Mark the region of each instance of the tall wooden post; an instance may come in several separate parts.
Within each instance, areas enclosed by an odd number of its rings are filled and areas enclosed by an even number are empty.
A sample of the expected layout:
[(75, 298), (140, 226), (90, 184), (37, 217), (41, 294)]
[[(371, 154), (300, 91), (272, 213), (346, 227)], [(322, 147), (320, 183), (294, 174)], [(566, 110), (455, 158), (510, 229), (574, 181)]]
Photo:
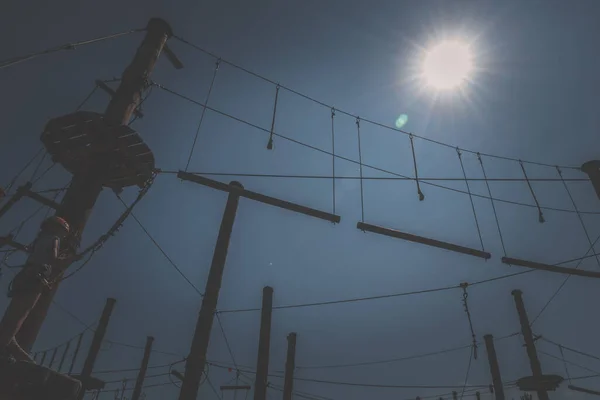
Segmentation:
[(492, 379), (494, 389), (495, 399), (498, 400), (505, 400), (504, 389), (501, 377), (499, 366), (495, 349), (493, 337), (491, 334), (486, 334), (484, 338)]
[[(533, 377), (542, 377), (542, 371), (540, 362), (538, 358), (531, 328), (526, 311), (522, 297), (522, 290), (513, 290), (512, 292), (517, 310), (527, 353)], [(538, 400), (550, 400), (546, 390), (541, 389), (537, 391)]]
[(588, 175), (596, 193), (600, 200), (600, 160), (593, 160), (585, 163), (581, 166), (581, 170)]
[[(172, 34), (171, 28), (166, 21), (156, 18), (152, 18), (147, 25), (145, 38), (138, 49), (132, 62), (124, 71), (120, 84), (105, 112), (105, 117), (108, 122), (115, 125), (128, 125), (133, 112), (139, 103), (143, 92), (147, 86), (150, 75), (167, 40)], [(90, 168), (89, 170), (79, 171), (74, 174), (70, 185), (56, 214), (65, 219), (71, 226), (72, 235), (70, 242), (69, 251), (74, 255), (81, 239), (85, 226), (103, 186), (102, 168)], [(17, 340), (23, 349), (30, 351), (37, 337), (59, 285), (55, 283), (52, 290), (43, 292), (35, 307), (30, 313), (17, 335)], [(99, 159), (99, 165), (107, 161), (103, 159)]]
[[(239, 194), (235, 191), (231, 191), (228, 196), (215, 248), (203, 299), (189, 355), (186, 361), (185, 372), (178, 400), (196, 400), (199, 386), (206, 362), (206, 355), (218, 299), (231, 235), (235, 220), (239, 201)], [(240, 183), (233, 181), (229, 185), (244, 189)]]
[(262, 308), (261, 317), (261, 321), (259, 341), (257, 363), (254, 390), (254, 400), (266, 400), (266, 396), (268, 379), (268, 372), (270, 348), (271, 319), (272, 315), (273, 289), (268, 286), (263, 288)]
[(89, 351), (80, 375), (80, 379), (83, 386), (79, 396), (79, 400), (82, 400), (85, 394), (86, 388), (85, 383), (91, 376), (96, 359), (101, 347), (102, 342), (104, 338), (116, 300), (112, 298), (108, 298), (92, 340)]
[(293, 384), (295, 365), (296, 344), (297, 334), (295, 333), (290, 333), (287, 338), (288, 342), (287, 356), (286, 360), (285, 373), (284, 383), (283, 400), (292, 400)]
[(144, 355), (142, 361), (141, 367), (139, 371), (134, 390), (132, 395), (131, 400), (139, 400), (141, 395), (142, 389), (150, 357), (152, 349), (154, 338), (150, 336), (147, 337)]

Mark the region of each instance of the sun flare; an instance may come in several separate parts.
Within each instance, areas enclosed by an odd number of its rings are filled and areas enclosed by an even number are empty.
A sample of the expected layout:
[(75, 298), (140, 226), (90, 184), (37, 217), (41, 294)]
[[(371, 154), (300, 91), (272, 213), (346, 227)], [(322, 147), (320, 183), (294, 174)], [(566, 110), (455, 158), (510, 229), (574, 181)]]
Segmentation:
[(446, 90), (456, 88), (469, 78), (473, 68), (472, 56), (469, 48), (466, 44), (456, 41), (444, 41), (431, 48), (426, 54), (422, 68), (422, 76), (428, 86), (438, 90)]

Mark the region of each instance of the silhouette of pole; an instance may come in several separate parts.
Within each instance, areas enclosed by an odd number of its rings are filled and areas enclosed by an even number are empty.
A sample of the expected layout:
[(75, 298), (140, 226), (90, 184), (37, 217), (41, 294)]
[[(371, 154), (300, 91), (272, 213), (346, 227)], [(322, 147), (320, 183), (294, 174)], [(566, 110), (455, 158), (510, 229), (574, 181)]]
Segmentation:
[(600, 160), (593, 160), (585, 163), (581, 166), (581, 170), (588, 175), (598, 197), (600, 200)]
[(263, 290), (261, 321), (258, 352), (254, 392), (254, 400), (266, 400), (266, 395), (268, 379), (268, 373), (270, 346), (271, 320), (272, 314), (273, 292), (273, 288), (266, 286)]
[(495, 398), (497, 400), (505, 400), (504, 390), (502, 382), (501, 375), (498, 362), (494, 344), (493, 336), (490, 333), (484, 336), (485, 344), (493, 383)]
[[(513, 290), (512, 292), (519, 317), (522, 334), (524, 338), (527, 353), (533, 377), (542, 377), (542, 372), (541, 365), (537, 355), (533, 335), (528, 318), (522, 297), (522, 290)], [(543, 389), (538, 389), (537, 394), (539, 400), (550, 400), (547, 391)]]
[[(238, 191), (233, 190), (229, 193), (215, 247), (204, 296), (202, 302), (189, 355), (186, 361), (184, 377), (179, 396), (179, 400), (196, 400), (201, 379), (206, 363), (206, 355), (221, 285), (231, 235), (234, 224), (240, 197)], [(229, 185), (243, 190), (242, 185), (238, 182), (233, 181)]]
[[(119, 86), (111, 100), (105, 112), (105, 117), (108, 122), (115, 125), (127, 125), (140, 101), (156, 62), (167, 40), (172, 34), (171, 28), (166, 21), (153, 17), (148, 23), (146, 29), (146, 36), (138, 49), (130, 65), (125, 69)], [(70, 255), (74, 256), (88, 219), (103, 187), (103, 168), (90, 168), (90, 170), (77, 171), (74, 175), (56, 214), (66, 220), (70, 225), (72, 234), (68, 248)], [(51, 290), (42, 292), (41, 296), (20, 329), (16, 337), (18, 342), (23, 349), (30, 351), (39, 333), (55, 294), (59, 286), (59, 278)], [(99, 160), (100, 165), (106, 160)]]
[(295, 365), (296, 344), (297, 334), (295, 333), (290, 333), (287, 338), (288, 342), (287, 354), (285, 372), (284, 385), (283, 400), (292, 400), (293, 384)]
[(154, 338), (148, 335), (146, 343), (145, 350), (142, 362), (131, 399), (132, 400), (139, 400), (142, 390), (142, 388), (147, 370), (148, 365), (151, 354)]
[(50, 361), (48, 365), (48, 368), (52, 368), (55, 358), (57, 354), (58, 348), (54, 348)]
[(80, 376), (80, 380), (82, 383), (82, 388), (77, 399), (82, 400), (85, 394), (86, 388), (86, 382), (91, 376), (96, 359), (101, 347), (102, 342), (104, 338), (116, 300), (112, 298), (108, 298), (107, 300), (96, 330), (85, 361)]

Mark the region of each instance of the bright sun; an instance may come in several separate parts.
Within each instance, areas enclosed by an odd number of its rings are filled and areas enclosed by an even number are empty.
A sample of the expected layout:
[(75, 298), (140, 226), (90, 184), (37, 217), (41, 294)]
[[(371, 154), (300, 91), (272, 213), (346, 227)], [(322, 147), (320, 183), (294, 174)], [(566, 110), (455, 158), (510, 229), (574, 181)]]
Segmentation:
[(472, 58), (469, 47), (463, 43), (455, 41), (444, 41), (435, 46), (427, 52), (424, 60), (422, 73), (423, 77), (428, 85), (436, 89), (443, 90), (455, 88), (468, 79), (472, 68)]

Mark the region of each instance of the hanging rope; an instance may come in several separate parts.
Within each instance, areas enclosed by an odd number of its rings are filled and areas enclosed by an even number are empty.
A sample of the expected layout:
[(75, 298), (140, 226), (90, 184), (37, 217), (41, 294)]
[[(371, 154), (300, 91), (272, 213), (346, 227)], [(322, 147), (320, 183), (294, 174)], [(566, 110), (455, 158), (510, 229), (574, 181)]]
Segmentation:
[(79, 46), (85, 45), (109, 39), (115, 38), (137, 32), (143, 31), (145, 29), (135, 29), (127, 31), (98, 38), (94, 39), (70, 43), (59, 46), (35, 53), (24, 56), (17, 57), (6, 60), (0, 62), (0, 69), (22, 62), (28, 60), (44, 55), (64, 50), (75, 50)]
[(94, 94), (98, 88), (98, 87), (96, 84), (91, 91), (78, 106), (75, 110), (75, 112), (80, 111), (80, 110)]
[[(561, 168), (557, 166), (556, 169), (559, 175), (565, 189), (572, 203), (578, 218), (583, 229), (588, 242), (594, 253), (595, 253), (593, 244), (591, 238), (583, 220), (573, 196), (564, 179)], [(598, 266), (600, 267), (600, 260), (597, 255), (595, 257), (597, 261)]]
[(364, 223), (364, 200), (363, 177), (363, 170), (362, 155), (362, 151), (360, 131), (360, 117), (357, 117), (356, 120), (357, 132), (358, 142), (359, 164), (360, 178), (361, 212), (361, 219)]
[(473, 346), (470, 353), (469, 358), (467, 370), (465, 376), (464, 384), (461, 393), (460, 399), (462, 400), (465, 394), (466, 389), (468, 384), (468, 379), (469, 379), (472, 362), (473, 359), (477, 359), (476, 346)]
[(30, 179), (30, 181), (33, 181), (35, 178), (39, 170), (39, 169), (45, 160), (48, 154), (49, 153), (45, 152), (42, 157), (41, 159), (36, 166)]
[(270, 132), (269, 140), (267, 145), (267, 149), (272, 150), (273, 146), (273, 141), (274, 129), (276, 118), (276, 113), (278, 100), (278, 96), (280, 88), (280, 84), (276, 84), (276, 91), (274, 105), (272, 121)]
[(134, 201), (123, 213), (105, 234), (101, 236), (98, 240), (89, 246), (83, 251), (75, 256), (77, 260), (81, 260), (85, 255), (89, 254), (88, 258), (76, 269), (69, 274), (61, 278), (59, 274), (56, 281), (61, 282), (71, 277), (83, 269), (91, 260), (93, 256), (106, 242), (110, 237), (114, 236), (119, 229), (138, 203), (140, 202), (147, 193), (154, 181), (155, 175), (147, 181), (144, 187), (139, 192), (137, 197)]
[[(185, 170), (187, 173), (192, 158), (195, 147), (203, 121), (206, 111), (206, 107), (203, 107), (201, 113), (201, 114), (193, 142), (188, 159), (186, 165)], [(220, 59), (217, 59), (213, 73), (212, 79), (206, 96), (204, 104), (208, 105), (209, 100), (212, 92), (221, 61)]]
[(38, 151), (25, 165), (13, 178), (9, 183), (4, 189), (5, 194), (8, 195), (9, 192), (19, 178), (29, 167), (45, 149), (43, 147), (38, 150)]
[(495, 205), (494, 198), (492, 197), (492, 193), (483, 162), (480, 153), (477, 153), (477, 157), (481, 166), (482, 171), (486, 185), (488, 193), (491, 203), (496, 223), (501, 243), (503, 251), (503, 255), (505, 256), (507, 255), (504, 241), (502, 233), (499, 222), (497, 211)]
[(476, 337), (473, 326), (470, 311), (468, 305), (468, 295), (467, 288), (469, 284), (466, 282), (459, 284), (463, 291), (463, 295), (462, 300), (463, 306), (468, 319), (470, 329), (472, 338), (472, 344), (473, 358), (477, 361), (478, 351), (477, 342)]
[(413, 159), (415, 178), (419, 200), (423, 201), (425, 197), (421, 190), (418, 175), (416, 156), (414, 146), (414, 138), (412, 134), (409, 134), (409, 136), (411, 147)]
[(470, 188), (469, 181), (468, 181), (462, 158), (462, 154), (458, 146), (456, 149), (458, 157), (461, 167), (463, 175), (465, 179), (466, 186), (472, 208), (473, 213), (477, 231), (481, 246), (481, 249), (484, 250), (484, 245), (480, 228), (473, 199)]
[(532, 195), (535, 203), (538, 209), (539, 215), (539, 222), (544, 224), (545, 220), (541, 208), (534, 191), (527, 175), (523, 162), (519, 159), (519, 163), (523, 172), (526, 181)]
[(568, 366), (564, 356), (563, 349), (562, 345), (558, 345), (558, 346), (561, 356), (565, 368), (567, 379), (568, 377), (569, 383), (572, 383), (568, 368)]
[(336, 181), (335, 166), (335, 158), (336, 160), (335, 151), (335, 131), (334, 126), (335, 114), (335, 110), (333, 107), (331, 110), (331, 127), (332, 149), (332, 194), (333, 210), (333, 214), (337, 213), (336, 212), (336, 194), (335, 185)]
[(34, 184), (41, 180), (41, 179), (57, 165), (54, 162), (49, 166), (36, 178), (31, 181), (32, 184)]

